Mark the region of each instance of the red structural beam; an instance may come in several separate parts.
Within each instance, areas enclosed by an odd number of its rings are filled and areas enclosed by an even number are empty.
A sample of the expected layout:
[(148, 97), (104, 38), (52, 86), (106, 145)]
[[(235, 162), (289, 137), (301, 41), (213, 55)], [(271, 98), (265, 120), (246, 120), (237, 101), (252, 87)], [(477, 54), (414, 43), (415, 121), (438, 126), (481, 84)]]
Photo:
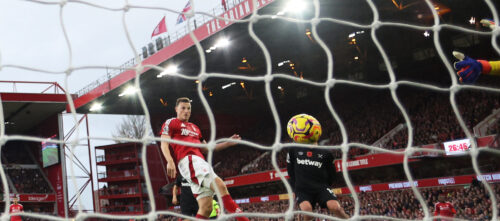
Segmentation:
[[(56, 94), (57, 92), (57, 90), (61, 90), (61, 92), (65, 93), (65, 92), (64, 88), (60, 86), (57, 82), (52, 82), (34, 81), (0, 81), (0, 83), (4, 83), (16, 85), (17, 84), (47, 84), (50, 86), (41, 92), (42, 94), (52, 87), (56, 88), (55, 89)], [(15, 94), (15, 91), (14, 92)]]
[(3, 102), (52, 102), (63, 103), (67, 103), (66, 95), (64, 94), (50, 94), (30, 93), (0, 93), (0, 96)]

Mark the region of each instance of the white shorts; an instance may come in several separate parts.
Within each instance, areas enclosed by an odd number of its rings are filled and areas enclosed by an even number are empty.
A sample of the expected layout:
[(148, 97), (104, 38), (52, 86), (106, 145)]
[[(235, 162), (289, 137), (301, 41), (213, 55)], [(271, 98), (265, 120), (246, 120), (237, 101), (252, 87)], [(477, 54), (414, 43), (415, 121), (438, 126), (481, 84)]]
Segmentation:
[(214, 172), (210, 164), (200, 157), (195, 155), (189, 155), (180, 160), (178, 165), (179, 171), (182, 176), (187, 180), (190, 185), (193, 194), (197, 200), (205, 197), (214, 195), (214, 191), (210, 187), (211, 183), (218, 177)]

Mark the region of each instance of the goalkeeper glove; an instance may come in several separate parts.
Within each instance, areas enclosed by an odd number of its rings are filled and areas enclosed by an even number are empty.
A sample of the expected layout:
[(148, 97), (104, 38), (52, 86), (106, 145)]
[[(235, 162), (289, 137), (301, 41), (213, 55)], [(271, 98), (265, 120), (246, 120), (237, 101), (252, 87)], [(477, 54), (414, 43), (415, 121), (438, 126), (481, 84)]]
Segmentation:
[(453, 54), (456, 58), (460, 60), (459, 62), (455, 62), (454, 67), (458, 71), (457, 74), (459, 77), (460, 82), (468, 84), (472, 84), (478, 79), (481, 74), (489, 74), (492, 69), (490, 62), (483, 60), (476, 60), (469, 57), (459, 52), (454, 51)]
[(479, 22), (485, 27), (487, 27), (491, 29), (492, 31), (495, 27), (495, 22), (493, 20), (489, 19), (483, 19)]

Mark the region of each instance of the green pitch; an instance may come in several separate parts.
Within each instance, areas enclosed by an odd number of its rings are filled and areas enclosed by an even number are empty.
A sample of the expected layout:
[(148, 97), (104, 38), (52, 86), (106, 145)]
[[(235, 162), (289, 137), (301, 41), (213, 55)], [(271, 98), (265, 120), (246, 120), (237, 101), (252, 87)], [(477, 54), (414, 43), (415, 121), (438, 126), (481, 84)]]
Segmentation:
[(58, 158), (59, 160), (58, 153), (58, 149), (56, 148), (45, 148), (47, 149), (43, 150), (42, 157), (43, 165), (44, 167), (52, 165), (58, 163)]

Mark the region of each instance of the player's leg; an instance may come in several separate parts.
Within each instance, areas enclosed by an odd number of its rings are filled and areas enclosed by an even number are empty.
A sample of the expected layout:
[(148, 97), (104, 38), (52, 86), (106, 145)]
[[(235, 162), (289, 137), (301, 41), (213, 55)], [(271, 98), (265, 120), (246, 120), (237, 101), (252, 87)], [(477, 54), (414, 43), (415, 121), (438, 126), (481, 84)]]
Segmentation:
[[(301, 211), (312, 212), (313, 208), (312, 204), (310, 203), (312, 202), (307, 201), (303, 201), (299, 203), (299, 207)], [(313, 220), (313, 217), (312, 217), (305, 215), (303, 216), (305, 221), (308, 221)]]
[(329, 211), (334, 213), (336, 217), (347, 219), (349, 218), (349, 215), (346, 214), (344, 210), (341, 206), (339, 202), (336, 200), (328, 200), (326, 204)]
[(204, 196), (202, 197), (198, 197), (197, 199), (199, 208), (196, 216), (197, 218), (208, 219), (212, 210), (212, 203), (213, 197), (211, 196)]
[(208, 171), (209, 165), (207, 166), (205, 161), (199, 157), (190, 155), (188, 155), (179, 161), (178, 167), (179, 169), (179, 173), (188, 181), (193, 195), (196, 199), (196, 204), (198, 204), (198, 208), (197, 212), (196, 217), (202, 219), (207, 219), (211, 212), (211, 207), (213, 192), (209, 188), (203, 187), (203, 183), (207, 183), (207, 173), (204, 171)]
[(216, 177), (212, 183), (211, 188), (214, 192), (216, 187), (218, 189), (220, 194), (221, 194), (221, 197), (229, 194), (226, 184), (223, 182), (221, 178), (217, 177)]
[[(295, 193), (297, 201), (298, 206), (301, 211), (311, 212), (313, 211), (313, 207), (315, 203), (314, 199), (314, 195), (306, 191), (305, 191), (298, 189)], [(307, 221), (312, 220), (313, 220), (313, 217), (312, 217), (305, 215), (304, 214), (303, 219)]]
[(319, 204), (320, 202), (321, 207), (326, 208), (331, 212), (335, 214), (335, 216), (340, 218), (347, 219), (349, 218), (349, 215), (347, 215), (341, 206), (336, 196), (331, 189), (327, 188), (326, 188), (319, 191), (317, 197)]
[[(217, 176), (213, 180), (211, 187), (211, 189), (215, 191), (216, 187), (219, 191), (220, 195), (220, 199), (221, 199), (225, 208), (231, 213), (241, 213), (242, 211), (239, 207), (234, 201), (228, 192), (226, 184), (222, 181), (222, 179)], [(249, 221), (249, 219), (245, 217), (237, 217), (236, 219), (239, 221)]]
[[(231, 213), (240, 213), (241, 211), (238, 205), (234, 202), (229, 193), (225, 184), (215, 173), (209, 164), (203, 159), (197, 156), (194, 155), (187, 157), (189, 162), (187, 166), (189, 169), (184, 169), (179, 166), (179, 169), (183, 177), (190, 176), (189, 180), (193, 194), (197, 195), (196, 197), (198, 201), (199, 211), (201, 211), (203, 206), (210, 207), (210, 213), (212, 209), (212, 197), (214, 194), (216, 188), (218, 189), (221, 195), (219, 196), (223, 203), (227, 211)], [(236, 219), (239, 221), (249, 221), (249, 219), (244, 217), (237, 217)], [(210, 195), (210, 200), (203, 200), (200, 205), (199, 199), (201, 199)], [(180, 166), (184, 159), (179, 163)], [(199, 215), (205, 215), (204, 213)], [(186, 176), (183, 174), (186, 173)], [(207, 216), (210, 214), (209, 212)]]

